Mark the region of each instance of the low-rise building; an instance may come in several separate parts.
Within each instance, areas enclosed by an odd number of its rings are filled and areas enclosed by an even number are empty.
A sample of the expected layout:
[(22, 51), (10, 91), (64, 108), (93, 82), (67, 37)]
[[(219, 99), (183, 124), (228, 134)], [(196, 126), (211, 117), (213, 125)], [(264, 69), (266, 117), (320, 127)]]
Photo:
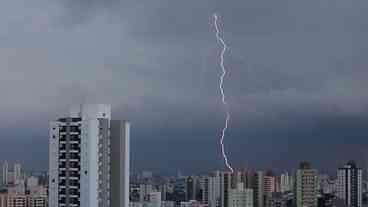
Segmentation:
[(287, 200), (286, 196), (283, 193), (277, 192), (271, 194), (267, 198), (266, 203), (266, 207), (287, 207)]

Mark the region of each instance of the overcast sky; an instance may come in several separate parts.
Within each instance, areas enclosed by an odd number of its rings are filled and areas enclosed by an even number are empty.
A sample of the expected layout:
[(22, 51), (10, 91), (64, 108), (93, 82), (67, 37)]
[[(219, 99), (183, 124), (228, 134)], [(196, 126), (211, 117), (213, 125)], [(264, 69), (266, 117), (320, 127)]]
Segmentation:
[(189, 0), (183, 1), (171, 0), (3, 0), (0, 10), (0, 134), (0, 160), (21, 161), (30, 169), (48, 169), (48, 122), (66, 114), (68, 107), (76, 103), (112, 103), (114, 119), (129, 119), (132, 123), (132, 169), (137, 170), (145, 169), (172, 173), (180, 169), (183, 173), (200, 172), (225, 167), (220, 155), (219, 136), (225, 119), (218, 88), (220, 44), (216, 41), (212, 16), (216, 12), (220, 17), (219, 22), (229, 49), (225, 57), (225, 65), (229, 72), (225, 82), (225, 88), (232, 116), (228, 133), (225, 139), (226, 148), (230, 161), (234, 167), (247, 166), (262, 168), (288, 169), (295, 168), (300, 160), (310, 160), (314, 166), (330, 172), (350, 159), (356, 159), (362, 167), (368, 166), (368, 94), (368, 0), (342, 0)]

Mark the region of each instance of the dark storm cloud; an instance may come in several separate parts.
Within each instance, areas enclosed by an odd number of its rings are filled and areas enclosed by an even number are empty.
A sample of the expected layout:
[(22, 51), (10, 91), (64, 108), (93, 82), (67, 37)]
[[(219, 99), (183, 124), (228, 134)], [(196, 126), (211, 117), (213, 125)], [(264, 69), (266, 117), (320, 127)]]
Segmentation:
[(63, 6), (65, 14), (62, 14), (63, 18), (61, 22), (67, 26), (73, 26), (83, 24), (89, 21), (92, 19), (103, 10), (111, 10), (119, 4), (120, 0), (79, 0), (75, 1), (71, 0), (64, 0), (60, 2)]
[[(215, 40), (212, 15), (216, 11), (221, 17), (220, 22), (224, 37), (230, 49), (226, 54), (225, 64), (229, 71), (225, 84), (225, 88), (232, 114), (230, 131), (226, 141), (230, 157), (238, 167), (243, 163), (263, 167), (278, 165), (287, 167), (295, 166), (298, 159), (310, 159), (319, 165), (334, 160), (327, 168), (334, 167), (344, 158), (338, 153), (344, 145), (353, 158), (362, 158), (361, 146), (367, 146), (368, 142), (363, 140), (368, 109), (367, 84), (368, 51), (367, 34), (368, 2), (361, 0), (355, 1), (333, 0), (322, 1), (282, 0), (278, 1), (266, 0), (230, 1), (198, 0), (176, 1), (168, 0), (148, 1), (126, 0), (72, 0), (52, 1), (36, 0), (31, 3), (24, 0), (14, 1), (6, 0), (7, 7), (0, 8), (0, 23), (8, 28), (0, 31), (0, 94), (4, 100), (0, 106), (3, 136), (19, 137), (13, 141), (3, 141), (14, 147), (24, 139), (44, 140), (42, 149), (47, 148), (47, 122), (65, 113), (70, 104), (81, 102), (105, 102), (113, 104), (114, 117), (128, 119), (133, 123), (133, 169), (152, 168), (170, 171), (162, 160), (170, 158), (167, 162), (174, 168), (181, 166), (187, 170), (206, 169), (224, 166), (218, 154), (218, 133), (223, 124), (223, 109), (219, 99), (218, 80), (220, 72), (218, 56), (221, 48)], [(27, 130), (35, 131), (33, 136), (27, 138)], [(314, 155), (309, 156), (308, 149), (317, 149)], [(25, 129), (13, 134), (17, 126)], [(331, 149), (324, 155), (327, 145)]]

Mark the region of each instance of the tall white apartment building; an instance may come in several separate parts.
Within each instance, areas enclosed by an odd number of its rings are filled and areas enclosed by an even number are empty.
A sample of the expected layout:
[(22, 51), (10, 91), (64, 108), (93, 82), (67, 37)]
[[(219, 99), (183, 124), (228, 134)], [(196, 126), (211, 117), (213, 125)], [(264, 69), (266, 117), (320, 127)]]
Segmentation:
[(283, 193), (288, 191), (292, 191), (293, 183), (292, 176), (287, 173), (289, 172), (284, 172), (286, 173), (281, 174), (280, 179), (280, 191)]
[(357, 167), (355, 163), (353, 161), (349, 161), (344, 167), (338, 169), (337, 177), (337, 196), (345, 201), (345, 205), (353, 207), (361, 207), (362, 205), (362, 169)]
[(218, 171), (216, 171), (213, 175), (209, 177), (208, 186), (208, 203), (210, 207), (219, 207), (221, 202), (221, 173)]
[(20, 163), (15, 163), (14, 166), (13, 179), (14, 183), (18, 183), (19, 182), (23, 179), (22, 172), (22, 167)]
[(125, 121), (115, 121), (111, 120), (111, 106), (102, 104), (86, 104), (73, 107), (70, 111), (70, 116), (59, 119), (50, 123), (49, 162), (49, 206), (58, 207), (125, 207), (129, 206), (129, 146), (130, 124)]
[(254, 174), (253, 179), (253, 197), (254, 207), (264, 207), (265, 193), (264, 189), (265, 185), (265, 178), (264, 180), (265, 175), (264, 171), (258, 171)]
[(221, 172), (220, 186), (221, 198), (221, 207), (229, 207), (229, 191), (231, 190), (232, 186), (232, 177), (233, 177), (231, 172), (227, 172), (227, 171), (225, 172)]
[(5, 161), (2, 166), (2, 183), (3, 185), (7, 185), (9, 182), (9, 165), (7, 161)]

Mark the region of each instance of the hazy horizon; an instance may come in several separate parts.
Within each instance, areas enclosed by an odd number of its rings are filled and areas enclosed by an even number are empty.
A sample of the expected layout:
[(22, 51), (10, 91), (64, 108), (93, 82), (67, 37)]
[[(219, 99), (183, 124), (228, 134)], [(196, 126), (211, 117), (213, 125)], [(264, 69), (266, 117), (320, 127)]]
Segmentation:
[(226, 150), (232, 166), (247, 165), (255, 168), (296, 169), (300, 160), (309, 160), (317, 168), (331, 171), (352, 159), (357, 161), (361, 167), (368, 168), (368, 144), (366, 123), (368, 123), (368, 40), (368, 1), (321, 0), (250, 0), (246, 1), (194, 0), (181, 1), (159, 0), (155, 1), (133, 0), (53, 0), (4, 0), (3, 5), (0, 9), (0, 24), (4, 25), (0, 31), (0, 97), (0, 160), (21, 161), (27, 168), (48, 169), (48, 123), (66, 114), (69, 106), (78, 103), (111, 103), (113, 107), (113, 118), (130, 120), (132, 124), (131, 142), (132, 170), (148, 169), (161, 172), (200, 172), (216, 168), (225, 168), (220, 154), (219, 139), (225, 116), (218, 87), (220, 73), (219, 58), (221, 47), (216, 40), (212, 16), (216, 12), (220, 17), (219, 22), (229, 49), (225, 55), (225, 65), (229, 72), (224, 84), (231, 115), (229, 129), (225, 139)]

